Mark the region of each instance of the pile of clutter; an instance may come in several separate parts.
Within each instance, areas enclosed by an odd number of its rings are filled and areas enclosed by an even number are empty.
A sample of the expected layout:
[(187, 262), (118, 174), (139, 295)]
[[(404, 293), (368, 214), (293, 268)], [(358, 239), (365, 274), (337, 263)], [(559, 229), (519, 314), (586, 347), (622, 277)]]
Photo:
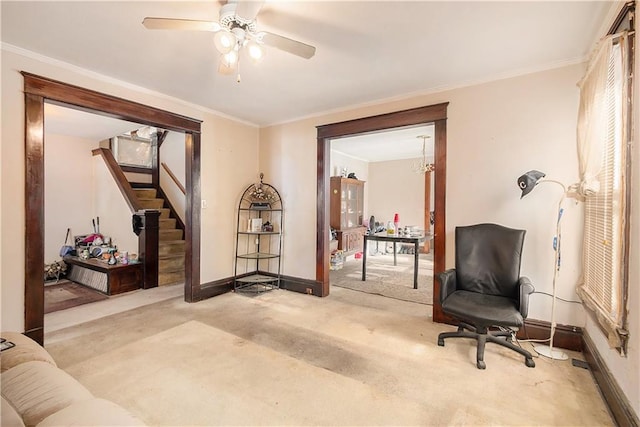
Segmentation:
[(60, 278), (66, 276), (67, 267), (66, 263), (61, 260), (59, 261), (55, 261), (50, 264), (46, 264), (44, 270), (44, 281), (50, 281), (55, 279), (57, 283)]
[(65, 244), (60, 251), (60, 256), (64, 258), (64, 256), (76, 256), (82, 259), (87, 260), (92, 258), (110, 265), (137, 263), (138, 259), (136, 254), (130, 254), (126, 251), (119, 251), (111, 238), (100, 233), (100, 226), (99, 217), (92, 219), (93, 229), (93, 234), (74, 236), (74, 246), (67, 245), (70, 229), (67, 230), (67, 236), (65, 240)]
[(79, 258), (86, 260), (93, 258), (110, 265), (121, 264), (125, 265), (138, 262), (137, 254), (130, 254), (126, 251), (119, 251), (116, 245), (112, 242), (110, 238), (106, 237), (99, 233), (94, 233), (84, 236), (76, 236), (76, 253)]

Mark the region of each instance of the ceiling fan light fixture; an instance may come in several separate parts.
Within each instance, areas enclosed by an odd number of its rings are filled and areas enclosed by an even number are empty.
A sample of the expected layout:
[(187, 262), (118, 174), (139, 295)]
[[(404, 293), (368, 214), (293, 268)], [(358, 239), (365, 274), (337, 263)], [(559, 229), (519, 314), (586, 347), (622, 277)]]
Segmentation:
[(236, 45), (237, 41), (236, 35), (227, 30), (223, 29), (215, 34), (214, 39), (214, 44), (217, 50), (222, 54), (226, 54), (234, 49)]
[(232, 51), (226, 53), (221, 56), (221, 63), (222, 63), (231, 68), (235, 66), (235, 65), (238, 61), (238, 52), (235, 50), (230, 50)]
[(252, 40), (247, 43), (245, 47), (250, 58), (254, 62), (258, 62), (263, 59), (265, 55), (265, 51), (263, 47), (259, 43), (254, 40)]
[(219, 21), (213, 21), (173, 18), (145, 17), (142, 23), (145, 28), (152, 30), (183, 30), (212, 32), (215, 49), (220, 54), (219, 67), (218, 71), (223, 74), (231, 74), (237, 70), (239, 83), (239, 62), (243, 49), (247, 50), (246, 55), (250, 61), (256, 64), (264, 59), (267, 46), (307, 59), (314, 57), (316, 47), (274, 33), (257, 31), (257, 17), (265, 0), (225, 0), (219, 12)]
[(234, 73), (235, 69), (234, 67), (229, 65), (230, 64), (226, 64), (223, 58), (221, 58), (218, 68), (218, 72), (223, 75), (230, 75)]

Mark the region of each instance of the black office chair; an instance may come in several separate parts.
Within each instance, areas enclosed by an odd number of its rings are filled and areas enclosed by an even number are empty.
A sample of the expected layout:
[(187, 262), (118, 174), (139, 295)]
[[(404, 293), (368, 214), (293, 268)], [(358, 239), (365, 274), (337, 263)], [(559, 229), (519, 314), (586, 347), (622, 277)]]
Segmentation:
[[(531, 353), (516, 345), (512, 341), (514, 329), (522, 327), (527, 316), (529, 295), (535, 290), (528, 278), (520, 276), (521, 255), (526, 231), (513, 229), (494, 224), (480, 224), (472, 226), (457, 227), (455, 231), (455, 267), (437, 275), (441, 285), (440, 300), (443, 312), (462, 320), (459, 324), (457, 332), (445, 332), (438, 335), (438, 345), (443, 347), (445, 338), (472, 338), (477, 340), (477, 369), (485, 369), (484, 354), (485, 342), (492, 342), (511, 349), (525, 356), (525, 364), (529, 367), (535, 366)], [(497, 332), (488, 328), (499, 327)]]

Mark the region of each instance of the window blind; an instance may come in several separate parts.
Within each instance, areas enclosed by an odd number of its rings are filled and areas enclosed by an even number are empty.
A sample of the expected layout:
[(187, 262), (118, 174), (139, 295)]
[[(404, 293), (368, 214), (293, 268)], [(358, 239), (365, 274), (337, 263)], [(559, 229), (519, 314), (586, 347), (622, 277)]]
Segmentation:
[(597, 317), (609, 332), (609, 341), (612, 346), (621, 347), (617, 331), (622, 328), (624, 295), (623, 266), (625, 202), (624, 172), (626, 160), (626, 70), (623, 52), (624, 42), (613, 44), (609, 53), (606, 81), (601, 93), (589, 102), (603, 102), (600, 117), (590, 117), (589, 120), (600, 120), (604, 127), (603, 138), (601, 167), (597, 177), (600, 185), (600, 191), (585, 196), (585, 216), (583, 250), (584, 281), (578, 292), (589, 308), (597, 312)]

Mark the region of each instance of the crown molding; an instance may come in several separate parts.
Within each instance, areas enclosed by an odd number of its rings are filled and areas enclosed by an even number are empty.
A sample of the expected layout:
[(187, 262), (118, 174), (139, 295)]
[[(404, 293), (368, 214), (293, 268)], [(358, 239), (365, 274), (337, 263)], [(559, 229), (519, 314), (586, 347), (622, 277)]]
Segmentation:
[(49, 65), (56, 67), (102, 82), (120, 87), (147, 95), (152, 96), (196, 110), (204, 113), (211, 114), (243, 124), (256, 128), (260, 127), (258, 124), (241, 119), (201, 105), (195, 104), (173, 96), (144, 87), (140, 86), (93, 71), (35, 52), (4, 42), (0, 42), (0, 50), (9, 52)]

